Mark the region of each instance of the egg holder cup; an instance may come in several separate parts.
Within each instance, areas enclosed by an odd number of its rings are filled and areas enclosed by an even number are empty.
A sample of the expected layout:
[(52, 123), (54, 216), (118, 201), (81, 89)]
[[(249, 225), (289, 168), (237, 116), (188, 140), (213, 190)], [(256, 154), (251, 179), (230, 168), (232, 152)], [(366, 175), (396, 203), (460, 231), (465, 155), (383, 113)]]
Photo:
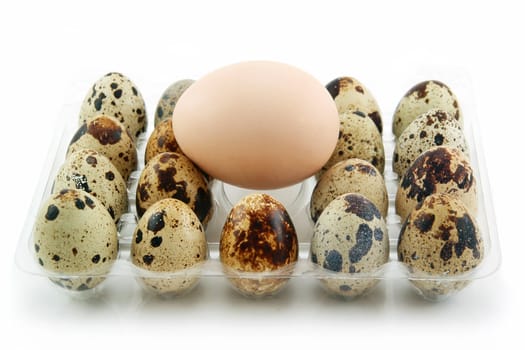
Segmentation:
[[(153, 125), (151, 116), (149, 131), (137, 138), (138, 169), (131, 174), (128, 185), (129, 211), (123, 215), (118, 223), (119, 251), (117, 259), (109, 272), (105, 276), (66, 275), (54, 274), (41, 268), (33, 254), (32, 232), (36, 216), (42, 202), (50, 195), (55, 175), (64, 161), (68, 145), (78, 126), (76, 117), (79, 104), (69, 104), (64, 106), (60, 121), (64, 128), (57, 130), (46, 161), (16, 250), (15, 261), (19, 269), (32, 275), (54, 279), (82, 277), (104, 277), (108, 280), (119, 275), (135, 279), (147, 294), (156, 292), (142, 283), (143, 279), (163, 279), (170, 280), (185, 279), (224, 278), (233, 282), (233, 287), (242, 294), (254, 298), (273, 295), (278, 298), (280, 290), (295, 279), (317, 279), (327, 291), (340, 297), (353, 298), (351, 294), (340, 293), (326, 286), (329, 281), (345, 281), (349, 283), (370, 283), (370, 288), (365, 288), (361, 295), (371, 292), (382, 280), (409, 280), (421, 296), (429, 300), (442, 300), (454, 294), (473, 281), (490, 276), (498, 270), (501, 262), (500, 246), (481, 141), (479, 135), (474, 107), (469, 98), (471, 90), (470, 81), (461, 75), (449, 74), (445, 71), (422, 70), (419, 77), (412, 77), (411, 83), (432, 78), (440, 79), (452, 85), (460, 101), (465, 118), (464, 132), (470, 149), (470, 160), (478, 186), (478, 213), (476, 217), (485, 246), (484, 260), (474, 269), (462, 275), (426, 275), (411, 271), (397, 260), (397, 242), (401, 226), (400, 217), (395, 214), (395, 197), (398, 185), (398, 177), (392, 170), (392, 156), (396, 141), (390, 131), (391, 120), (387, 117), (392, 113), (383, 113), (384, 132), (383, 137), (386, 158), (384, 178), (389, 199), (389, 207), (386, 219), (390, 248), (388, 262), (373, 272), (362, 273), (335, 273), (310, 262), (310, 242), (313, 231), (313, 224), (309, 212), (309, 203), (316, 179), (312, 177), (290, 187), (267, 191), (255, 191), (240, 188), (212, 179), (209, 184), (213, 199), (213, 215), (206, 228), (208, 247), (208, 259), (190, 268), (171, 273), (158, 273), (142, 270), (132, 264), (130, 258), (131, 239), (137, 222), (135, 207), (135, 188), (143, 166), (145, 146)], [(219, 243), (222, 227), (231, 208), (243, 196), (256, 192), (264, 192), (282, 202), (291, 217), (298, 235), (299, 249), (297, 262), (280, 270), (256, 273), (232, 271), (222, 266), (219, 255)], [(263, 293), (251, 292), (235, 287), (235, 281), (246, 283), (263, 283), (276, 280), (282, 282), (279, 288)], [(105, 281), (93, 289), (82, 291), (67, 291), (70, 295), (80, 298), (98, 297), (104, 288)], [(178, 293), (172, 293), (168, 296), (190, 293), (197, 283)]]

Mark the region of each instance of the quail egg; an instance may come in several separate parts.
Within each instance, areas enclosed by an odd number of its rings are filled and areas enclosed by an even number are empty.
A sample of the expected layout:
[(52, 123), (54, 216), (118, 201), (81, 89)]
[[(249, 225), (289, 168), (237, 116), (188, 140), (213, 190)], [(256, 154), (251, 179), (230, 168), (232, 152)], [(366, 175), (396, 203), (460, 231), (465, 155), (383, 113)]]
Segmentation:
[(310, 259), (312, 263), (326, 270), (321, 280), (322, 284), (329, 292), (346, 297), (354, 297), (370, 291), (379, 281), (380, 267), (388, 261), (389, 247), (389, 242), (386, 223), (376, 206), (362, 195), (352, 193), (339, 196), (329, 203), (316, 222), (311, 242)]
[(145, 153), (145, 164), (152, 158), (156, 155), (165, 152), (175, 152), (180, 154), (184, 154), (183, 153), (178, 144), (175, 138), (173, 131), (172, 124), (171, 120), (163, 120), (157, 124), (155, 128), (149, 138), (146, 146)]
[(180, 97), (185, 92), (187, 88), (193, 84), (194, 80), (189, 79), (185, 79), (176, 82), (171, 85), (163, 92), (162, 96), (158, 102), (155, 114), (155, 119), (154, 123), (155, 127), (162, 121), (167, 119), (171, 120), (175, 106)]
[[(462, 289), (471, 282), (464, 275), (477, 267), (483, 259), (484, 253), (484, 246), (480, 230), (473, 215), (461, 201), (447, 194), (440, 193), (429, 196), (417, 205), (404, 222), (399, 237), (397, 251), (399, 260), (408, 267), (410, 273), (411, 281), (427, 299), (438, 299), (452, 294)], [(454, 276), (459, 276), (455, 280)]]
[(131, 173), (136, 169), (137, 163), (137, 152), (132, 138), (119, 121), (112, 117), (101, 115), (82, 124), (71, 140), (67, 153), (68, 157), (72, 153), (81, 149), (89, 149), (94, 150), (107, 157), (115, 166), (119, 171), (123, 178), (127, 181)]
[(380, 211), (382, 217), (386, 217), (388, 209), (388, 199), (386, 186), (383, 177), (373, 165), (366, 161), (356, 158), (353, 158), (337, 163), (325, 172), (314, 188), (311, 200), (310, 209), (311, 219), (316, 222), (321, 213), (330, 202), (340, 195), (347, 193), (357, 193), (361, 194), (370, 200)]
[(351, 111), (361, 111), (373, 121), (380, 133), (382, 133), (382, 120), (379, 107), (375, 99), (367, 88), (363, 84), (353, 77), (342, 77), (335, 79), (325, 86), (333, 98), (336, 104), (339, 114)]
[(223, 227), (220, 239), (220, 260), (231, 282), (239, 292), (247, 296), (263, 296), (275, 294), (283, 288), (292, 272), (298, 257), (298, 239), (292, 220), (283, 205), (272, 197), (266, 194), (252, 194), (241, 199), (231, 210)]
[(397, 213), (403, 221), (420, 200), (421, 201), (426, 197), (435, 193), (448, 193), (463, 201), (469, 209), (471, 213), (475, 215), (477, 211), (477, 189), (476, 182), (472, 168), (469, 161), (463, 153), (456, 149), (443, 146), (438, 146), (430, 149), (420, 155), (407, 170), (400, 182), (396, 196), (396, 200), (395, 204)]
[(446, 112), (455, 119), (462, 125), (462, 113), (457, 98), (450, 88), (442, 82), (435, 80), (427, 80), (419, 83), (411, 88), (400, 101), (396, 108), (393, 119), (393, 132), (396, 137), (399, 137), (405, 128), (415, 119), (422, 114), (433, 108), (438, 108)]
[(121, 122), (134, 140), (147, 129), (147, 120), (145, 104), (142, 96), (132, 81), (121, 73), (111, 72), (97, 80), (87, 94), (81, 106), (80, 117), (80, 124), (83, 124), (93, 117), (103, 114), (109, 116), (114, 117)]
[(365, 160), (369, 162), (377, 168), (381, 174), (384, 172), (385, 160), (385, 156), (381, 133), (378, 130), (373, 121), (360, 111), (355, 111), (343, 113), (339, 115), (340, 121), (340, 129), (337, 144), (330, 158), (325, 164), (317, 175), (317, 179), (332, 166), (340, 161), (352, 158), (357, 158)]
[(189, 291), (199, 282), (199, 265), (207, 259), (208, 252), (206, 239), (203, 227), (196, 215), (186, 204), (176, 199), (168, 198), (159, 201), (150, 206), (139, 221), (134, 233), (131, 246), (131, 260), (134, 265), (143, 270), (160, 273), (156, 276), (150, 277), (140, 276), (140, 280), (146, 288), (160, 294), (181, 294)]
[(459, 123), (447, 113), (439, 109), (432, 109), (417, 118), (404, 130), (396, 141), (393, 159), (393, 170), (401, 177), (416, 158), (425, 151), (435, 146), (446, 146), (456, 148), (468, 156), (468, 148), (466, 139)]
[(99, 199), (106, 208), (115, 222), (118, 222), (122, 214), (128, 211), (128, 201), (126, 183), (117, 169), (106, 157), (96, 151), (85, 149), (71, 153), (59, 170), (55, 179), (52, 191), (57, 192), (63, 189), (80, 189)]
[(105, 278), (117, 258), (118, 248), (117, 228), (112, 218), (102, 203), (95, 197), (81, 190), (73, 189), (64, 189), (52, 195), (43, 203), (36, 217), (33, 235), (33, 251), (34, 255), (43, 269), (55, 276), (49, 278), (56, 284), (69, 290), (80, 291), (91, 289), (100, 284)]
[(203, 225), (206, 225), (212, 214), (212, 203), (211, 194), (208, 189), (206, 181), (203, 176), (190, 160), (183, 155), (171, 152), (164, 152), (156, 156), (149, 161), (143, 169), (138, 182), (136, 194), (136, 206), (137, 214), (139, 218), (144, 214), (149, 207), (159, 200), (167, 198), (173, 198), (178, 199), (187, 204), (196, 214)]

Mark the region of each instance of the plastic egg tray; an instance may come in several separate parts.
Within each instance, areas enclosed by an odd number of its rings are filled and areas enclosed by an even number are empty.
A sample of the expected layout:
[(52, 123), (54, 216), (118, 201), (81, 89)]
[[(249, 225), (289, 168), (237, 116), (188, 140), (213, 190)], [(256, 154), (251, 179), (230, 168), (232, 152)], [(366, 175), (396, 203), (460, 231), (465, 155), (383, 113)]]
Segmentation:
[[(380, 269), (373, 273), (335, 274), (311, 263), (309, 257), (310, 242), (313, 231), (313, 224), (309, 215), (309, 204), (315, 181), (313, 177), (290, 187), (267, 191), (252, 191), (235, 187), (217, 180), (211, 180), (210, 187), (213, 198), (213, 215), (206, 229), (209, 253), (209, 257), (203, 264), (191, 269), (169, 274), (146, 273), (137, 270), (131, 262), (130, 257), (131, 240), (137, 221), (135, 209), (135, 191), (138, 179), (144, 164), (144, 153), (147, 140), (153, 129), (153, 109), (157, 102), (153, 97), (150, 101), (145, 95), (149, 121), (148, 130), (137, 139), (138, 168), (131, 176), (128, 182), (129, 212), (123, 215), (118, 225), (120, 248), (118, 258), (107, 276), (108, 280), (115, 276), (125, 276), (136, 280), (140, 285), (140, 277), (157, 278), (172, 278), (191, 275), (203, 278), (209, 277), (230, 279), (235, 277), (250, 280), (307, 278), (311, 279), (346, 278), (361, 280), (426, 280), (438, 283), (464, 284), (491, 275), (499, 268), (501, 256), (490, 191), (480, 138), (477, 129), (476, 112), (470, 99), (469, 82), (462, 77), (441, 76), (439, 72), (431, 71), (430, 74), (412, 77), (409, 84), (400, 84), (393, 96), (400, 99), (411, 85), (423, 80), (434, 79), (441, 80), (451, 87), (458, 97), (464, 114), (464, 130), (470, 150), (470, 159), (478, 184), (478, 214), (476, 218), (485, 244), (485, 257), (478, 267), (466, 274), (453, 276), (413, 276), (406, 267), (397, 260), (397, 241), (401, 226), (400, 218), (395, 213), (395, 199), (398, 183), (397, 175), (392, 171), (392, 157), (395, 141), (391, 131), (391, 116), (381, 104), (381, 99), (377, 98), (382, 109), (384, 130), (383, 137), (386, 159), (384, 176), (389, 198), (389, 208), (386, 220), (390, 242), (389, 261)], [(292, 268), (282, 271), (263, 273), (233, 273), (222, 268), (219, 256), (219, 243), (222, 227), (231, 208), (243, 196), (255, 192), (264, 192), (279, 200), (286, 208), (291, 217), (297, 232), (299, 243), (299, 257), (297, 263)], [(20, 237), (15, 258), (17, 266), (23, 271), (40, 277), (60, 277), (42, 269), (33, 255), (32, 232), (36, 216), (41, 204), (50, 195), (56, 173), (64, 161), (67, 147), (78, 126), (78, 114), (80, 103), (65, 105), (62, 118), (63, 127), (51, 148), (24, 227)], [(104, 288), (106, 281), (90, 291), (73, 293), (89, 293), (96, 296), (98, 289)], [(424, 297), (432, 299), (443, 299), (454, 293), (453, 291), (439, 297), (425, 295), (419, 291)], [(79, 97), (83, 97), (84, 91), (79, 91)], [(279, 298), (278, 293), (272, 297)]]

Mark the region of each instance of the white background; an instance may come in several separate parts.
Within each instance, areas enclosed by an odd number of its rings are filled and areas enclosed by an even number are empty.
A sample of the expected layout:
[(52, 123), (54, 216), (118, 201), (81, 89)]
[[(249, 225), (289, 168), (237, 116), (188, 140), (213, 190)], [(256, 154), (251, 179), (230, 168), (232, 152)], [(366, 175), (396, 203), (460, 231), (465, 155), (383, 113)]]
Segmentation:
[[(326, 347), (335, 345), (350, 348), (378, 345), (393, 348), (468, 348), (500, 347), (509, 340), (523, 345), (524, 304), (523, 289), (524, 250), (523, 213), (523, 99), (525, 75), (523, 45), (524, 22), (518, 5), (505, 1), (463, 3), (458, 1), (396, 1), (250, 2), (212, 1), (160, 2), (114, 2), (94, 0), (81, 4), (48, 0), (0, 4), (0, 65), (1, 175), (0, 187), (1, 243), (0, 342), (44, 348), (148, 347), (218, 346), (221, 341), (239, 348), (306, 346)], [(277, 300), (255, 302), (234, 296), (221, 280), (207, 281), (185, 299), (166, 301), (127, 298), (129, 282), (124, 281), (111, 292), (122, 293), (122, 298), (109, 297), (90, 302), (72, 301), (43, 279), (22, 273), (14, 267), (15, 248), (51, 144), (61, 107), (72, 96), (71, 86), (88, 86), (107, 71), (120, 71), (131, 77), (138, 86), (161, 86), (161, 90), (144, 91), (150, 118), (163, 87), (180, 78), (195, 78), (218, 66), (247, 59), (273, 59), (299, 66), (326, 82), (339, 75), (353, 75), (365, 83), (376, 95), (385, 115), (392, 112), (398, 99), (409, 86), (393, 81), (396, 70), (431, 64), (467, 72), (472, 81), (474, 100), (484, 143), (504, 262), (497, 274), (478, 282), (448, 301), (432, 305), (417, 298), (407, 286), (389, 285), (361, 301), (343, 303), (320, 294), (307, 294), (294, 300), (298, 288), (314, 288), (308, 282), (294, 285)], [(385, 91), (385, 87), (397, 87), (395, 91)]]

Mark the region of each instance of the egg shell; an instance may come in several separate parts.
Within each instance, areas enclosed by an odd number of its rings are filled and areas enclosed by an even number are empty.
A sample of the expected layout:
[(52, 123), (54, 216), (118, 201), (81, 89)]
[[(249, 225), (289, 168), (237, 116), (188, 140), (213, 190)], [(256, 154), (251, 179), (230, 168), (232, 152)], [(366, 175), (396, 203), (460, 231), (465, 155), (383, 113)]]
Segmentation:
[(212, 214), (212, 204), (211, 193), (208, 189), (206, 181), (200, 172), (188, 158), (181, 154), (170, 152), (164, 152), (151, 159), (146, 165), (142, 171), (137, 185), (136, 198), (136, 206), (137, 214), (140, 219), (149, 207), (159, 200), (167, 198), (174, 198), (180, 200), (188, 205), (196, 214), (203, 225), (206, 225)]
[(172, 84), (163, 92), (162, 96), (158, 102), (155, 114), (154, 124), (156, 128), (163, 120), (171, 120), (175, 106), (180, 97), (194, 81), (190, 79), (185, 79), (176, 82)]
[[(368, 275), (375, 273), (388, 261), (389, 247), (389, 240), (386, 224), (384, 219), (375, 205), (362, 195), (352, 193), (339, 196), (329, 203), (316, 222), (311, 242), (310, 261), (328, 271), (327, 277), (321, 279), (322, 285), (331, 293), (346, 297), (356, 297), (369, 291), (380, 281)], [(367, 278), (359, 278), (359, 273), (368, 274)], [(334, 278), (328, 278), (331, 274)]]
[(150, 206), (139, 221), (133, 235), (131, 247), (131, 260), (134, 265), (143, 270), (163, 273), (178, 272), (185, 269), (192, 273), (163, 277), (159, 276), (153, 277), (140, 277), (141, 281), (148, 289), (160, 294), (173, 294), (178, 295), (190, 291), (199, 281), (199, 264), (207, 260), (208, 250), (204, 229), (195, 213), (184, 203), (176, 199), (168, 198), (159, 201)]
[(442, 82), (435, 80), (428, 80), (419, 83), (412, 87), (403, 97), (397, 105), (393, 118), (393, 132), (395, 137), (399, 137), (405, 128), (415, 119), (422, 114), (433, 108), (438, 108), (446, 112), (460, 123), (463, 126), (463, 119), (461, 110), (457, 98), (450, 88)]
[(204, 76), (191, 85), (179, 99), (173, 112), (173, 129), (178, 142), (184, 153), (201, 169), (212, 177), (239, 187), (254, 189), (273, 189), (293, 185), (315, 174), (329, 158), (337, 141), (338, 127), (337, 109), (329, 93), (317, 79), (299, 69), (283, 63), (263, 61), (249, 61), (223, 67)]
[(325, 86), (336, 103), (339, 114), (349, 111), (359, 110), (372, 119), (372, 120), (381, 134), (383, 127), (381, 113), (377, 102), (369, 90), (358, 80), (352, 77), (341, 77), (333, 80)]
[(426, 197), (435, 193), (448, 193), (460, 199), (469, 209), (472, 214), (476, 216), (477, 210), (477, 187), (474, 173), (469, 161), (463, 153), (456, 149), (443, 146), (438, 146), (430, 149), (420, 155), (407, 170), (401, 180), (397, 191), (395, 204), (397, 213), (403, 221), (416, 205)]
[(74, 152), (83, 149), (89, 149), (94, 150), (107, 157), (115, 166), (126, 181), (128, 180), (130, 175), (137, 167), (137, 153), (134, 142), (129, 134), (123, 126), (117, 119), (107, 116), (102, 115), (93, 118), (81, 125), (73, 137), (68, 148), (67, 157)]
[(118, 248), (117, 228), (112, 218), (102, 203), (95, 197), (81, 190), (73, 189), (64, 189), (48, 198), (41, 206), (36, 217), (33, 233), (33, 252), (41, 267), (48, 272), (57, 275), (49, 278), (56, 284), (70, 290), (81, 291), (91, 289), (95, 287), (104, 280), (106, 275), (117, 258)]
[(411, 281), (426, 298), (434, 299), (450, 295), (460, 290), (469, 284), (470, 280), (463, 278), (456, 280), (438, 280), (442, 276), (451, 277), (460, 275), (470, 272), (480, 264), (484, 255), (484, 245), (481, 233), (474, 217), (460, 200), (447, 194), (440, 193), (429, 196), (417, 205), (404, 222), (399, 236), (397, 251), (399, 260), (408, 267), (410, 273)]
[(171, 119), (165, 119), (157, 124), (155, 128), (149, 138), (146, 146), (145, 153), (145, 163), (158, 154), (165, 152), (175, 152), (180, 154), (184, 154), (183, 153), (175, 138), (173, 131)]
[(330, 158), (317, 174), (317, 178), (320, 178), (324, 172), (337, 163), (344, 160), (352, 158), (357, 158), (365, 160), (369, 162), (379, 170), (381, 174), (384, 172), (385, 160), (384, 148), (381, 135), (372, 120), (363, 113), (359, 111), (353, 111), (344, 113), (339, 115), (340, 123), (340, 129), (337, 143)]
[(105, 75), (96, 81), (86, 96), (81, 106), (79, 121), (80, 126), (92, 118), (102, 114), (109, 116), (114, 117), (121, 122), (134, 140), (142, 133), (146, 131), (147, 125), (147, 120), (146, 109), (143, 97), (133, 82), (128, 78), (122, 74), (117, 72), (112, 72)]
[(128, 211), (128, 197), (126, 183), (117, 169), (108, 158), (95, 151), (86, 149), (79, 150), (70, 154), (56, 175), (53, 187), (53, 192), (57, 192), (63, 189), (80, 189), (99, 199), (106, 208), (114, 220), (118, 222), (121, 216)]
[(325, 172), (316, 185), (313, 191), (310, 204), (310, 214), (313, 221), (316, 222), (321, 213), (327, 205), (337, 197), (343, 194), (350, 193), (357, 193), (362, 195), (369, 199), (380, 211), (382, 217), (386, 217), (388, 209), (388, 197), (385, 182), (382, 176), (376, 168), (369, 162), (356, 158), (352, 158), (347, 160), (337, 163)]
[[(220, 260), (230, 281), (238, 291), (247, 296), (263, 296), (275, 294), (283, 288), (288, 279), (298, 258), (298, 239), (292, 220), (283, 205), (272, 197), (266, 194), (251, 194), (241, 199), (231, 210), (223, 227), (220, 239)], [(255, 273), (248, 276), (236, 278), (239, 272)], [(257, 273), (267, 273), (275, 272), (265, 277)]]
[(432, 109), (417, 118), (411, 123), (407, 127), (396, 141), (393, 157), (393, 169), (400, 177), (404, 174), (406, 170), (420, 154), (429, 149), (436, 146), (444, 146), (456, 148), (468, 156), (468, 145), (460, 124), (446, 112), (439, 109)]

